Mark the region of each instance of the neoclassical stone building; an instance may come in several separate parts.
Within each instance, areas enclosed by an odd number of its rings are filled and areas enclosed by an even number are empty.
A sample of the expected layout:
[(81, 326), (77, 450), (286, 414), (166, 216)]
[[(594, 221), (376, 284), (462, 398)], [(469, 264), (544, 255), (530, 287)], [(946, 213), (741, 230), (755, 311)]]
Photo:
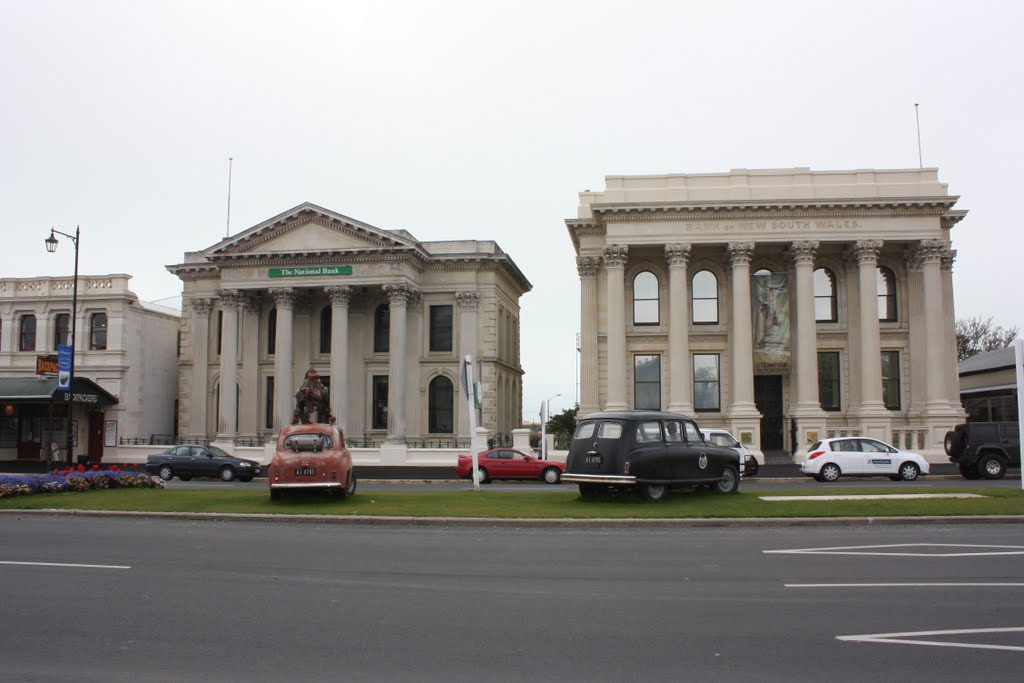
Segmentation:
[(332, 408), (349, 439), (367, 444), (454, 443), (470, 440), (468, 407), (459, 383), (462, 358), (471, 355), (483, 389), (477, 422), (492, 432), (506, 433), (519, 426), (522, 392), (519, 335), (520, 297), (532, 287), (512, 259), (490, 240), (420, 242), (405, 230), (383, 230), (307, 202), (203, 250), (186, 254), (184, 262), (167, 268), (184, 282), (179, 379), (180, 435), (248, 445), (261, 443), (291, 422), (295, 393), (307, 369), (315, 368), (329, 389)]
[(965, 417), (958, 395), (950, 231), (965, 215), (933, 169), (819, 172), (800, 168), (781, 170), (735, 170), (730, 173), (607, 177), (604, 192), (581, 192), (577, 217), (566, 221), (576, 251), (581, 287), (581, 414), (600, 409), (666, 409), (693, 415), (705, 426), (726, 425), (754, 451), (800, 454), (818, 438), (834, 434), (859, 434), (877, 437), (941, 460), (943, 433)]

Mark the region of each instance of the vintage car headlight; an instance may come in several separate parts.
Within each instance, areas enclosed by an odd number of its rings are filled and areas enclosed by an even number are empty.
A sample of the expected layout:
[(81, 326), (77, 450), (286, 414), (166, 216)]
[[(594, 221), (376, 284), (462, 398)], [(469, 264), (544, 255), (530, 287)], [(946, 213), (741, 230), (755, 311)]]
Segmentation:
[(242, 462), (238, 464), (241, 467), (251, 467), (251, 463), (246, 462)]

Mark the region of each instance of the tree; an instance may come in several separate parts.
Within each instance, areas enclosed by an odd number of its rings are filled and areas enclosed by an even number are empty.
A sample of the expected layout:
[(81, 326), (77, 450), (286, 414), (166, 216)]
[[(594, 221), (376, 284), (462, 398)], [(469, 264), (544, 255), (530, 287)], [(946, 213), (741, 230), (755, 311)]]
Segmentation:
[(574, 408), (565, 410), (560, 413), (550, 417), (546, 425), (546, 432), (554, 434), (570, 434), (574, 433), (576, 426), (576, 420), (579, 407), (577, 404)]
[(957, 355), (958, 362), (982, 352), (1000, 349), (1010, 346), (1019, 335), (1019, 327), (1006, 328), (993, 324), (992, 316), (986, 319), (978, 317), (956, 320)]

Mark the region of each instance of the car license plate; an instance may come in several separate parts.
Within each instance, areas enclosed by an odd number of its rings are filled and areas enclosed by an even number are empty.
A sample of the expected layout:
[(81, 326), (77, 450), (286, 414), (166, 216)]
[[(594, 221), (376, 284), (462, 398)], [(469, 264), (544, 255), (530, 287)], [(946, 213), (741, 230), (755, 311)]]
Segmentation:
[(296, 476), (315, 476), (315, 468), (297, 468), (295, 471)]
[(585, 460), (586, 464), (602, 464), (603, 460), (602, 455), (588, 455)]

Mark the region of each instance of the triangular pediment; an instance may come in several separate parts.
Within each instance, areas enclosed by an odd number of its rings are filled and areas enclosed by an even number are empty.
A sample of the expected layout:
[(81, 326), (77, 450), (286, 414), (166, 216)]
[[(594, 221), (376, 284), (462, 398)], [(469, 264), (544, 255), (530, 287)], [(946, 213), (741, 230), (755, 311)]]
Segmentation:
[(420, 250), (419, 243), (408, 234), (384, 230), (309, 203), (306, 203), (226, 239), (206, 251), (208, 257), (236, 257), (245, 255), (260, 256), (264, 255), (336, 252), (405, 250), (411, 248)]

